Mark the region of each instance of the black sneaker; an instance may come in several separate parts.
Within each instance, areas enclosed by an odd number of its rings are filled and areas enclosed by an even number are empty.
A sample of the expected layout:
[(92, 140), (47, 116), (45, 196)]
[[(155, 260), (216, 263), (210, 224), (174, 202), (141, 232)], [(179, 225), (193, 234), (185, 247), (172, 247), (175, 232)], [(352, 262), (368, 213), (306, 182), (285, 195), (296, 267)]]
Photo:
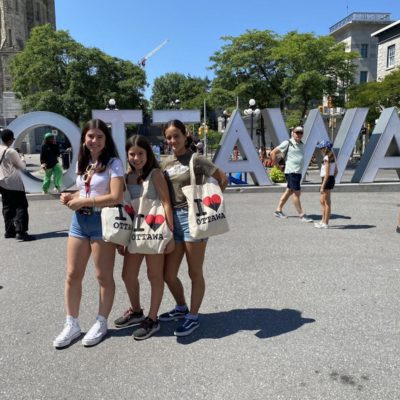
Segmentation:
[(400, 233), (400, 226), (397, 226), (396, 231), (398, 233)]
[(135, 325), (136, 325), (145, 319), (145, 317), (142, 309), (138, 312), (134, 312), (131, 306), (129, 309), (124, 312), (123, 316), (122, 316), (114, 321), (114, 323), (115, 327), (119, 329), (129, 327)]
[(20, 242), (24, 242), (36, 240), (36, 237), (25, 232), (26, 233), (17, 233), (16, 235), (16, 239)]
[(169, 321), (176, 320), (184, 318), (189, 311), (186, 307), (186, 310), (184, 311), (180, 311), (175, 308), (174, 309), (168, 312), (164, 313), (159, 316), (159, 320), (163, 322), (167, 322)]
[(180, 337), (189, 335), (200, 326), (200, 324), (198, 320), (193, 320), (186, 318), (185, 319), (182, 325), (177, 328), (174, 332), (174, 335)]
[(10, 234), (5, 234), (4, 236), (6, 239), (11, 238), (16, 238), (16, 233), (8, 233)]
[(133, 338), (136, 340), (143, 340), (148, 338), (151, 336), (160, 329), (160, 325), (158, 320), (154, 321), (148, 317), (142, 322), (141, 321), (140, 327), (136, 330), (133, 333)]

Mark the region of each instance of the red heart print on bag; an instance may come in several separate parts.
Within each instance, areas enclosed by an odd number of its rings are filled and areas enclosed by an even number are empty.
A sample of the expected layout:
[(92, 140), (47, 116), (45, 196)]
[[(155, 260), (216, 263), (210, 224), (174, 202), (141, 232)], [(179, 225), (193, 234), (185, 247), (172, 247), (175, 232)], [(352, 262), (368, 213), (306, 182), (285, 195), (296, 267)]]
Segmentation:
[(146, 224), (147, 223), (153, 231), (155, 231), (164, 223), (165, 219), (163, 215), (152, 215), (150, 214), (145, 217)]
[(203, 200), (203, 204), (208, 207), (212, 209), (216, 212), (217, 212), (221, 204), (221, 198), (219, 195), (215, 194), (214, 195), (205, 197)]
[(135, 214), (134, 210), (132, 206), (128, 204), (125, 204), (124, 207), (125, 210), (132, 220), (134, 219), (134, 214)]

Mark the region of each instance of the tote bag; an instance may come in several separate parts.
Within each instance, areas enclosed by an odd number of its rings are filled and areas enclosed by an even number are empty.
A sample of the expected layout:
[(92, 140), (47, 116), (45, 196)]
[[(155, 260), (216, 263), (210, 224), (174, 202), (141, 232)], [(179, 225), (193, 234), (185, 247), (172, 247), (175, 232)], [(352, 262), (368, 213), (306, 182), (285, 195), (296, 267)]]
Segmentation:
[(189, 163), (190, 175), (190, 185), (182, 187), (182, 190), (187, 199), (189, 220), (189, 228), (190, 234), (193, 238), (200, 239), (225, 233), (229, 231), (229, 226), (226, 216), (225, 205), (221, 189), (217, 184), (210, 182), (206, 182), (200, 185), (196, 185), (196, 179), (194, 169), (194, 164), (196, 156), (194, 153)]
[(159, 198), (155, 199), (149, 199), (148, 196), (149, 187), (152, 183), (151, 179), (152, 171), (143, 183), (143, 193), (141, 197), (133, 201), (135, 212), (133, 227), (128, 248), (128, 252), (132, 253), (147, 254), (163, 254), (167, 245), (173, 238), (173, 234), (168, 226), (164, 208)]
[(107, 242), (111, 242), (118, 245), (128, 246), (133, 225), (134, 212), (132, 206), (129, 192), (127, 189), (125, 179), (124, 180), (124, 187), (125, 187), (123, 203), (109, 207), (103, 207), (101, 213), (102, 230), (103, 240)]

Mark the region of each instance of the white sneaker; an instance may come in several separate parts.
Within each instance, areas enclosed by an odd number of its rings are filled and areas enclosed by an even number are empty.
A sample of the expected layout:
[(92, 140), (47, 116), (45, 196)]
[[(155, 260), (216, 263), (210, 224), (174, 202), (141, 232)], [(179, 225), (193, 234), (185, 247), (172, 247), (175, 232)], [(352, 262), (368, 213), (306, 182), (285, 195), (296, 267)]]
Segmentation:
[(99, 343), (104, 337), (107, 334), (108, 330), (107, 324), (107, 320), (97, 317), (95, 323), (86, 334), (82, 340), (82, 344), (85, 346), (93, 346)]
[(62, 348), (68, 346), (74, 339), (78, 338), (81, 334), (81, 330), (78, 321), (74, 319), (67, 318), (63, 331), (59, 334), (53, 342), (53, 346), (57, 348)]
[(309, 217), (305, 214), (303, 214), (303, 215), (299, 217), (301, 222), (312, 223), (313, 221), (313, 219)]
[(323, 229), (328, 229), (329, 227), (329, 225), (322, 222), (319, 223), (314, 225), (316, 227), (314, 228)]

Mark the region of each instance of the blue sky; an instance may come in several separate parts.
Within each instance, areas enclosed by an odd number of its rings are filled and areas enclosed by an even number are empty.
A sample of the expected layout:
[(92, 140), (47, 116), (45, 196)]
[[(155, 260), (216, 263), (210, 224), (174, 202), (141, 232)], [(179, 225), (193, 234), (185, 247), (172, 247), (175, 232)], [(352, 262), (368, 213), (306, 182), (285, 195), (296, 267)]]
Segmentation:
[[(392, 0), (359, 0), (355, 1), (337, 0), (283, 0), (279, 1), (259, 0), (242, 1), (236, 0), (151, 0), (144, 1), (131, 0), (55, 0), (57, 29), (68, 30), (73, 39), (88, 47), (96, 47), (110, 55), (134, 62), (138, 61), (165, 40), (170, 40), (160, 51), (148, 60), (145, 69), (150, 86), (155, 78), (169, 72), (176, 72), (202, 77), (213, 77), (212, 71), (207, 69), (211, 64), (208, 58), (223, 45), (222, 36), (238, 36), (248, 29), (270, 30), (282, 35), (293, 30), (300, 32), (313, 32), (318, 35), (325, 35), (329, 33), (329, 28), (352, 12), (389, 12), (393, 20), (400, 20), (400, 2)], [(146, 92), (146, 98), (151, 96), (151, 85)]]

